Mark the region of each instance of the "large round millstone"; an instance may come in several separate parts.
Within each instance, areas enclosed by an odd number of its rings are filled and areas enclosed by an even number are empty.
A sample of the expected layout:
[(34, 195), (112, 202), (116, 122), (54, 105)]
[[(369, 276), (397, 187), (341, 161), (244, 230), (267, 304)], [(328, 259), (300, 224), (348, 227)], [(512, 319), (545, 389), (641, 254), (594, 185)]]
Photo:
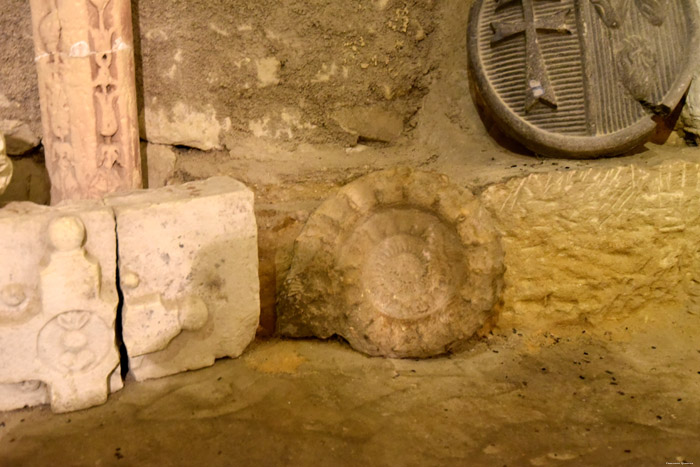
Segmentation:
[(310, 218), (295, 244), (291, 268), (281, 291), (278, 307), (278, 330), (281, 334), (296, 337), (316, 336), (326, 338), (336, 334), (345, 337), (354, 348), (367, 354), (394, 357), (426, 357), (444, 353), (457, 343), (469, 338), (484, 325), (500, 298), (504, 268), (500, 242), (488, 214), (471, 193), (451, 184), (445, 175), (406, 169), (396, 169), (369, 174), (345, 186), (334, 196), (324, 202)]
[(656, 120), (668, 117), (678, 105), (687, 90), (698, 61), (700, 23), (695, 0), (475, 0), (470, 14), (467, 37), (470, 75), (477, 104), (508, 134), (536, 153), (555, 157), (582, 158), (621, 154), (647, 141), (657, 126)]

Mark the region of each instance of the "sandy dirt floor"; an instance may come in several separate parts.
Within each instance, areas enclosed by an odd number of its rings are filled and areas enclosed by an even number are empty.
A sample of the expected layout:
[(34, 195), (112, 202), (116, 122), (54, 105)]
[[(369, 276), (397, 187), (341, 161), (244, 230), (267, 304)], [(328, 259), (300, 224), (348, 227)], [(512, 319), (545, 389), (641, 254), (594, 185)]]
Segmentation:
[(104, 466), (280, 465), (307, 466), (329, 465), (424, 466), (469, 465), (498, 466), (624, 466), (658, 466), (684, 462), (700, 463), (700, 336), (692, 327), (699, 317), (696, 304), (687, 310), (657, 314), (655, 319), (632, 318), (596, 328), (573, 325), (555, 332), (530, 329), (499, 329), (457, 354), (422, 361), (370, 358), (353, 351), (343, 342), (259, 340), (239, 359), (219, 361), (211, 368), (142, 383), (129, 382), (103, 406), (70, 414), (53, 415), (47, 407), (21, 410), (0, 415), (0, 465)]

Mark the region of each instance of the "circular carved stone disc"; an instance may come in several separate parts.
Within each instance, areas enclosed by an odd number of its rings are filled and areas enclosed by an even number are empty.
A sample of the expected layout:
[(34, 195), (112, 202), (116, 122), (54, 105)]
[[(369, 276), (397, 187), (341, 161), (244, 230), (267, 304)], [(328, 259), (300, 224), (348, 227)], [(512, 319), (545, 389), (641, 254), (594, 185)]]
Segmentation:
[(469, 19), (468, 34), (469, 67), (476, 99), (504, 131), (536, 153), (556, 157), (581, 158), (620, 154), (645, 142), (655, 128), (654, 115), (665, 117), (677, 106), (688, 87), (697, 61), (699, 20), (695, 2), (690, 0), (475, 0)]
[(450, 184), (446, 177), (432, 173), (397, 169), (372, 174), (357, 180), (342, 188), (337, 195), (327, 200), (310, 218), (296, 242), (292, 265), (280, 296), (278, 311), (278, 330), (283, 334), (299, 337), (312, 335), (324, 338), (337, 334), (346, 338), (354, 348), (371, 355), (399, 357), (426, 357), (446, 352), (454, 343), (467, 339), (482, 327), (500, 298), (503, 270), (502, 250), (490, 218), (471, 193)]

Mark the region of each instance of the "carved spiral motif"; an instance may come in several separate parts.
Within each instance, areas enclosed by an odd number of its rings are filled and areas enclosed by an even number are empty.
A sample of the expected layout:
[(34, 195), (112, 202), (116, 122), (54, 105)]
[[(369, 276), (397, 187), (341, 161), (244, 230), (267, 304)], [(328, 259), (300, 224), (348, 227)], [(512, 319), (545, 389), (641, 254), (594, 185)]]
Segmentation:
[(345, 337), (355, 349), (373, 355), (400, 357), (423, 357), (444, 353), (456, 343), (470, 337), (482, 326), (500, 299), (503, 269), (503, 259), (499, 241), (488, 215), (470, 193), (450, 184), (447, 178), (438, 174), (401, 169), (396, 169), (368, 175), (346, 186), (334, 197), (328, 200), (312, 215), (296, 243), (291, 269), (283, 288), (278, 309), (278, 328), (281, 333), (298, 337), (312, 335), (324, 338), (336, 334)]

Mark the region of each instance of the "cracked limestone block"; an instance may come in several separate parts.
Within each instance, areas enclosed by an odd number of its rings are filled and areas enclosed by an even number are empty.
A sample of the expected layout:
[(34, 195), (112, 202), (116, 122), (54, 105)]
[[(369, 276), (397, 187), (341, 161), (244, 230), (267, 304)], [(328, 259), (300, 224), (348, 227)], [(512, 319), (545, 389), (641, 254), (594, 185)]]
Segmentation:
[(257, 228), (253, 210), (253, 193), (240, 182), (226, 177), (215, 177), (208, 180), (135, 193), (106, 199), (116, 213), (121, 288), (124, 296), (123, 321), (123, 336), (129, 359), (130, 371), (137, 380), (159, 377), (212, 365), (217, 358), (239, 356), (255, 336), (260, 314), (258, 269)]
[(104, 403), (110, 391), (120, 388), (121, 381), (118, 377), (119, 354), (115, 342), (115, 323), (118, 298), (116, 287), (116, 250), (114, 217), (110, 209), (95, 203), (82, 203), (53, 208), (26, 203), (14, 203), (0, 211), (0, 409), (7, 410), (49, 402), (54, 412), (64, 412), (81, 409)]
[(686, 307), (690, 296), (700, 296), (700, 264), (697, 241), (700, 231), (700, 164), (674, 161), (650, 167), (632, 165), (609, 168), (593, 168), (531, 175), (491, 186), (481, 196), (482, 202), (492, 213), (497, 227), (503, 238), (506, 265), (503, 321), (513, 320), (514, 326), (535, 326), (539, 323), (596, 323), (640, 313), (650, 316), (674, 306)]
[(471, 193), (450, 183), (446, 176), (407, 169), (395, 169), (370, 174), (347, 185), (320, 206), (310, 218), (295, 243), (291, 268), (282, 288), (278, 310), (278, 330), (281, 334), (294, 337), (314, 336), (327, 338), (335, 334), (344, 336), (355, 349), (371, 355), (395, 357), (426, 357), (443, 353), (471, 337), (492, 317), (500, 301), (503, 272), (503, 257), (499, 239), (489, 215)]
[(0, 195), (4, 193), (11, 180), (13, 172), (13, 168), (11, 160), (7, 156), (5, 142), (4, 137), (2, 133), (0, 133)]

